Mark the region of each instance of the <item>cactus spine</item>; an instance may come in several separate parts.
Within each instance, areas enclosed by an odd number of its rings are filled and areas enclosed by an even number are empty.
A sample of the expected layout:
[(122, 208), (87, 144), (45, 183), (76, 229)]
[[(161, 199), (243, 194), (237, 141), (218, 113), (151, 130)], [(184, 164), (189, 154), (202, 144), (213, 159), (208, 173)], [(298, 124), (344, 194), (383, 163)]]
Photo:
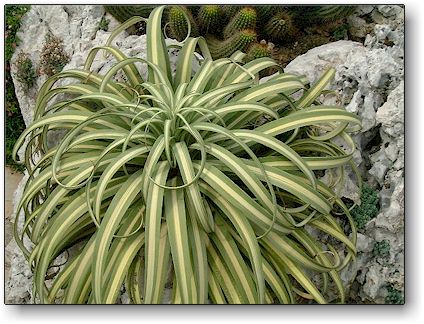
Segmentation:
[(105, 10), (109, 13), (120, 22), (124, 22), (134, 16), (139, 16), (147, 18), (152, 10), (156, 7), (152, 5), (105, 5)]
[(255, 10), (251, 7), (246, 7), (238, 11), (234, 17), (230, 21), (227, 25), (224, 30), (224, 38), (228, 38), (232, 35), (239, 31), (246, 29), (256, 29), (257, 14)]
[(238, 32), (223, 41), (212, 37), (208, 37), (207, 40), (211, 54), (214, 59), (225, 57), (229, 57), (233, 53), (238, 50), (245, 51), (248, 46), (252, 43), (256, 41), (257, 35), (254, 30), (247, 29)]
[(205, 33), (212, 33), (216, 32), (219, 28), (221, 12), (220, 7), (217, 5), (202, 5), (198, 13), (197, 19), (199, 22), (199, 26), (202, 32)]
[(186, 37), (188, 33), (188, 29), (187, 18), (188, 18), (191, 28), (191, 32), (190, 36), (195, 37), (199, 35), (199, 31), (196, 23), (191, 12), (187, 8), (183, 6), (172, 6), (169, 10), (169, 14), (168, 19), (171, 32), (172, 36), (176, 38), (178, 41), (182, 41)]
[(270, 40), (280, 42), (286, 40), (288, 40), (292, 38), (296, 31), (295, 27), (294, 27), (291, 15), (287, 11), (283, 11), (276, 14), (269, 20), (265, 26), (265, 33)]

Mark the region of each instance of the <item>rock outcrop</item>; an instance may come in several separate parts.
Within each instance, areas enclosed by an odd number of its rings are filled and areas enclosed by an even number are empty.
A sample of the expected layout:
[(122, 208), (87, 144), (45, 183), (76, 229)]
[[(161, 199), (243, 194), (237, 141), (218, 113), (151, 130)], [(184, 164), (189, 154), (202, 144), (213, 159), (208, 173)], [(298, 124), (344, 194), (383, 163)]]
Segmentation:
[[(364, 44), (350, 41), (340, 41), (315, 48), (300, 56), (287, 65), (285, 72), (304, 74), (313, 84), (327, 68), (334, 67), (336, 70), (335, 80), (329, 87), (337, 93), (337, 97), (324, 98), (324, 102), (335, 102), (344, 106), (347, 110), (360, 116), (363, 128), (354, 138), (358, 151), (354, 156), (355, 163), (359, 166), (363, 179), (379, 191), (379, 203), (380, 209), (377, 217), (368, 222), (364, 231), (358, 235), (358, 260), (343, 272), (345, 283), (351, 286), (350, 296), (355, 302), (384, 303), (388, 292), (387, 287), (393, 287), (402, 294), (404, 289), (404, 144), (404, 31), (403, 8), (399, 6), (360, 6), (359, 15), (372, 15), (376, 17), (372, 31), (366, 35)], [(389, 254), (383, 258), (373, 253), (373, 245), (384, 240), (388, 241), (390, 246)], [(340, 196), (356, 201), (354, 194), (356, 185), (350, 180), (354, 177), (347, 177), (348, 191), (339, 192)]]

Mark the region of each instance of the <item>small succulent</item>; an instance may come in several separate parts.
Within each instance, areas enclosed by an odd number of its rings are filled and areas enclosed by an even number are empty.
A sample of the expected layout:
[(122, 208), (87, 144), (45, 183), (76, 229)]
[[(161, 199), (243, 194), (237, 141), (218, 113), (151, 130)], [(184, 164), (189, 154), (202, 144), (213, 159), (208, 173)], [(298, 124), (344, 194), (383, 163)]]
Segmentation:
[(390, 285), (387, 286), (387, 291), (388, 293), (385, 299), (386, 304), (404, 304), (405, 302), (402, 292)]
[(109, 27), (110, 20), (105, 18), (106, 17), (102, 17), (99, 23), (98, 27), (100, 30), (107, 31)]
[(379, 242), (375, 242), (373, 250), (373, 255), (376, 257), (383, 257), (383, 258), (387, 257), (390, 253), (390, 242), (386, 240), (383, 240)]
[(359, 206), (355, 206), (351, 212), (357, 226), (358, 230), (363, 230), (368, 222), (372, 219), (376, 217), (378, 213), (378, 193), (372, 188), (367, 184), (364, 184), (362, 190), (361, 199), (361, 203)]
[(15, 65), (17, 71), (16, 73), (16, 77), (18, 81), (19, 81), (26, 90), (28, 90), (34, 86), (37, 76), (36, 72), (33, 66), (33, 64), (28, 54), (23, 52), (20, 52), (17, 57)]
[(252, 44), (248, 49), (246, 55), (247, 53), (246, 61), (250, 61), (256, 59), (264, 57), (272, 57), (274, 46), (272, 43), (269, 43), (264, 40), (261, 40), (261, 42)]
[(64, 49), (63, 40), (49, 33), (46, 37), (46, 39), (41, 51), (40, 58), (40, 65), (39, 70), (40, 74), (44, 74), (48, 76), (52, 76), (55, 74), (60, 72), (63, 68), (70, 60), (70, 56), (66, 53)]

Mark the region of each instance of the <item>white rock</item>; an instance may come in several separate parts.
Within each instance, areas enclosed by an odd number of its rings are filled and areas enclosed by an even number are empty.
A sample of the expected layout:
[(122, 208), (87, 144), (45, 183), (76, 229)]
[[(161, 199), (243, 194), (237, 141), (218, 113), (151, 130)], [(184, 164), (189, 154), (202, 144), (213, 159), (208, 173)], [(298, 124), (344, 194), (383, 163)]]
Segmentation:
[(378, 227), (385, 228), (391, 232), (395, 232), (402, 231), (404, 227), (404, 186), (403, 179), (398, 179), (398, 182), (394, 190), (390, 199), (390, 205), (386, 208), (382, 210), (376, 218), (375, 225)]
[(366, 15), (370, 13), (374, 10), (375, 7), (372, 5), (358, 5), (357, 8), (356, 13), (361, 16)]
[[(380, 11), (367, 7), (358, 15), (371, 13), (377, 24), (366, 38), (365, 45), (348, 41), (341, 41), (324, 45), (311, 50), (291, 62), (286, 68), (286, 72), (306, 75), (312, 83), (318, 79), (327, 68), (332, 67), (336, 69), (335, 79), (330, 88), (340, 93), (347, 111), (357, 114), (361, 118), (363, 127), (360, 133), (352, 137), (360, 151), (354, 154), (353, 159), (362, 171), (362, 176), (372, 183), (377, 183), (383, 188), (379, 196), (381, 208), (378, 216), (367, 224), (366, 235), (359, 233), (357, 248), (360, 252), (356, 263), (343, 270), (341, 274), (342, 279), (347, 285), (351, 282), (349, 278), (357, 271), (360, 275), (355, 278), (359, 285), (359, 290), (354, 292), (354, 297), (370, 302), (383, 303), (387, 291), (385, 287), (389, 282), (403, 288), (403, 262), (404, 250), (403, 245), (404, 207), (403, 185), (404, 177), (403, 171), (404, 163), (404, 82), (404, 53), (403, 49), (404, 39), (403, 12), (399, 12), (399, 6), (381, 6)], [(373, 243), (378, 237), (378, 242), (384, 239), (390, 241), (391, 247), (388, 264), (384, 266), (377, 264), (372, 253)], [(346, 197), (350, 194), (337, 189), (338, 194)], [(395, 275), (392, 267), (401, 274)], [(349, 187), (349, 177), (345, 189)]]
[(371, 160), (373, 163), (373, 165), (369, 172), (379, 183), (381, 186), (384, 182), (384, 179), (387, 171), (392, 164), (387, 158), (384, 152), (384, 149), (379, 149), (381, 150), (371, 155), (370, 156)]
[(71, 56), (75, 53), (86, 49), (92, 46), (93, 37), (95, 37), (99, 22), (104, 13), (103, 6), (93, 6), (83, 5), (75, 6), (51, 5), (47, 6), (43, 5), (32, 5), (30, 11), (22, 18), (21, 27), (17, 34), (20, 40), (19, 46), (16, 49), (11, 61), (11, 72), (14, 79), (15, 89), (25, 123), (27, 126), (33, 121), (33, 110), (35, 105), (36, 93), (45, 81), (45, 76), (37, 78), (37, 83), (28, 96), (26, 92), (15, 78), (16, 68), (15, 64), (18, 52), (22, 51), (29, 54), (31, 60), (35, 66), (38, 66), (40, 56), (45, 40), (46, 36), (49, 32), (63, 40), (65, 51)]
[(376, 114), (376, 106), (378, 101), (375, 99), (379, 96), (375, 93), (373, 92), (369, 92), (365, 97), (363, 101), (363, 109), (361, 113), (360, 114), (362, 122), (362, 131), (364, 132), (374, 127), (376, 122), (375, 118)]
[[(5, 278), (5, 302), (15, 304), (25, 304), (31, 302), (32, 280), (32, 274), (26, 259), (14, 239), (5, 247), (5, 265), (10, 266), (9, 278)], [(24, 190), (25, 185), (28, 179), (28, 174), (27, 171), (18, 186), (14, 194), (13, 203), (13, 212), (11, 217), (15, 222), (16, 209)], [(19, 228), (22, 228), (23, 224), (23, 212), (21, 212), (18, 224)], [(26, 246), (30, 246), (28, 240), (25, 240)]]
[(380, 13), (385, 17), (398, 16), (404, 13), (401, 6), (395, 5), (378, 5), (377, 8)]
[(389, 95), (385, 104), (378, 109), (376, 116), (377, 122), (381, 123), (383, 132), (393, 137), (397, 137), (404, 132), (404, 85), (403, 80)]
[(399, 151), (397, 146), (396, 143), (390, 142), (392, 143), (388, 143), (387, 147), (385, 149), (385, 154), (393, 163), (397, 158), (398, 151)]
[(360, 107), (363, 103), (363, 99), (360, 91), (356, 91), (353, 96), (349, 104), (345, 107), (346, 111), (353, 113), (358, 113), (361, 108)]
[(336, 42), (320, 46), (312, 49), (290, 62), (285, 68), (285, 72), (305, 75), (312, 84), (321, 77), (323, 73), (332, 67), (336, 67), (344, 63), (348, 54), (363, 47), (360, 43), (349, 41), (341, 40)]
[[(17, 53), (23, 51), (30, 54), (32, 62), (38, 63), (41, 51), (46, 36), (49, 29), (56, 36), (63, 39), (66, 51), (71, 57), (70, 62), (65, 66), (64, 70), (84, 67), (86, 57), (91, 49), (96, 46), (101, 46), (105, 44), (112, 31), (106, 32), (98, 29), (98, 25), (104, 14), (103, 6), (77, 5), (70, 5), (40, 6), (34, 5), (22, 21), (22, 25), (18, 35), (21, 41), (12, 60), (12, 76), (16, 70), (15, 62)], [(134, 35), (129, 36), (123, 31), (114, 41), (122, 52), (128, 56), (146, 58), (146, 35), (138, 36)], [(25, 122), (27, 126), (32, 122), (37, 90), (41, 87), (45, 80), (45, 76), (37, 79), (37, 84), (28, 95), (15, 79), (16, 93)], [(110, 55), (106, 60), (99, 51), (92, 65), (92, 70), (104, 75), (115, 61)], [(175, 71), (178, 50), (172, 49), (170, 53), (171, 67)], [(142, 76), (146, 77), (147, 73), (146, 65), (139, 64)], [(119, 24), (110, 16), (111, 24), (109, 30)], [(174, 45), (179, 42), (168, 38), (167, 45)], [(193, 70), (198, 69), (199, 63), (194, 59)], [(70, 82), (61, 82), (62, 85)]]
[(374, 26), (374, 31), (377, 41), (380, 42), (385, 40), (391, 31), (391, 27), (387, 25), (380, 25), (378, 24)]
[(386, 278), (388, 273), (388, 269), (379, 265), (375, 264), (369, 268), (366, 277), (366, 281), (364, 287), (363, 285), (363, 290), (367, 297), (373, 300), (377, 299), (381, 294), (380, 290), (386, 285)]
[(357, 248), (357, 252), (372, 252), (374, 244), (374, 240), (371, 238), (367, 236), (360, 233), (358, 233), (357, 236), (357, 242), (356, 246)]

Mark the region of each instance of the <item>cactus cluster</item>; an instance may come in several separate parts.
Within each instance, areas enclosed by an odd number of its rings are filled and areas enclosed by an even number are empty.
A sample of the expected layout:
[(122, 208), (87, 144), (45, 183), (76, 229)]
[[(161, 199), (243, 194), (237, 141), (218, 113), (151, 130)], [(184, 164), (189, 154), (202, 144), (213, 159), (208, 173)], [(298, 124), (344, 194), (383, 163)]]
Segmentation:
[(104, 5), (104, 9), (120, 22), (124, 22), (134, 16), (139, 16), (147, 18), (151, 11), (156, 7), (153, 5)]
[(293, 7), (293, 12), (296, 19), (299, 23), (308, 24), (312, 23), (325, 22), (331, 21), (343, 18), (353, 13), (356, 7), (352, 6), (332, 6), (334, 5), (320, 6), (316, 5), (316, 6)]
[[(181, 41), (187, 37), (189, 32), (187, 21), (191, 25), (190, 37), (205, 36), (212, 54), (215, 59), (230, 55), (238, 50), (247, 52), (246, 60), (250, 60), (257, 57), (272, 56), (275, 51), (269, 50), (268, 45), (261, 44), (260, 41), (271, 42), (281, 46), (286, 46), (293, 43), (298, 37), (299, 31), (307, 25), (321, 23), (342, 18), (352, 13), (355, 7), (330, 5), (322, 6), (286, 6), (270, 5), (266, 6), (258, 5), (243, 6), (239, 5), (213, 5), (191, 6), (171, 5), (167, 10), (167, 31), (169, 35)], [(128, 5), (124, 6), (108, 5), (104, 8), (121, 22), (135, 16), (147, 17), (155, 5)]]
[(256, 44), (251, 45), (247, 52), (247, 57), (248, 61), (264, 57), (271, 57), (273, 52), (273, 47), (274, 47), (272, 43), (268, 43), (264, 40), (262, 40), (258, 43), (254, 43)]
[(225, 27), (223, 33), (225, 39), (230, 37), (236, 33), (245, 29), (255, 29), (257, 21), (257, 14), (253, 7), (245, 7), (241, 9), (233, 16)]
[[(256, 42), (251, 45), (248, 49), (246, 54), (246, 61), (248, 62), (257, 59), (265, 57), (274, 57), (275, 48), (274, 50), (275, 45), (272, 43), (265, 40), (261, 40), (260, 42)], [(258, 73), (260, 77), (262, 77), (275, 73), (278, 69), (275, 67), (270, 67)]]
[[(187, 36), (187, 18), (192, 26), (191, 36), (195, 36), (199, 33), (205, 36), (214, 58), (219, 58), (239, 50), (249, 52), (247, 60), (261, 55), (272, 56), (272, 52), (257, 41), (262, 40), (271, 41), (281, 45), (292, 42), (305, 20), (315, 23), (343, 17), (352, 12), (352, 7), (344, 6), (314, 6), (298, 7), (264, 6), (203, 5), (196, 12), (191, 8), (187, 8), (183, 6), (172, 6), (168, 16), (171, 35), (180, 41)], [(303, 18), (302, 12), (306, 12), (307, 18)], [(174, 13), (185, 11), (186, 15)]]

